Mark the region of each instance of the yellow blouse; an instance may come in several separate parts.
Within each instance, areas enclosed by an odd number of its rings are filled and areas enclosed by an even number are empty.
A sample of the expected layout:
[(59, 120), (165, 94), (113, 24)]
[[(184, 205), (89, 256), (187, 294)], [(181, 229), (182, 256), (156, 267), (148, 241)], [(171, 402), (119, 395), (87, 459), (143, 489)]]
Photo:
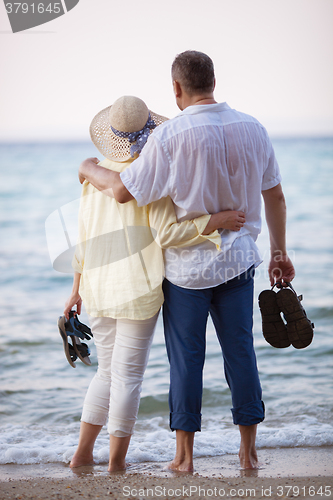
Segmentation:
[[(185, 247), (198, 244), (208, 239), (218, 247), (222, 241), (217, 230), (206, 236), (201, 234), (210, 219), (210, 215), (204, 215), (192, 221), (177, 222), (172, 200), (168, 197), (139, 208), (135, 199), (125, 204), (120, 204), (114, 199), (105, 195), (85, 180), (83, 186), (79, 214), (79, 237), (72, 265), (75, 271), (81, 274), (79, 291), (87, 312), (94, 317), (105, 317), (133, 319), (146, 319), (152, 317), (159, 309), (163, 302), (162, 284), (164, 267), (162, 249), (170, 246)], [(121, 163), (105, 159), (98, 165), (120, 172), (130, 165), (133, 160)]]

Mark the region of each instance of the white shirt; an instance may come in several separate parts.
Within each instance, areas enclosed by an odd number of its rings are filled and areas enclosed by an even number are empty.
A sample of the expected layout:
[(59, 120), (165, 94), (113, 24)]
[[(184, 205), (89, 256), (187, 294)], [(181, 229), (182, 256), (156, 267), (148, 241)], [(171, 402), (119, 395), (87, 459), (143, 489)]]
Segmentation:
[(255, 242), (261, 230), (261, 191), (274, 187), (280, 183), (281, 177), (271, 142), (265, 129), (255, 118), (231, 109), (226, 103), (190, 106), (173, 119), (166, 122), (154, 130), (139, 158), (121, 175), (122, 182), (137, 201), (139, 206), (145, 205), (166, 196), (170, 196), (174, 203), (178, 221), (188, 220), (203, 214), (213, 213), (223, 210), (238, 210), (246, 212), (246, 223), (239, 232), (220, 230), (222, 254), (208, 241), (185, 250), (172, 248), (165, 251), (166, 278), (178, 286), (189, 288), (206, 288), (218, 285), (242, 273), (252, 265), (259, 265), (261, 259)]

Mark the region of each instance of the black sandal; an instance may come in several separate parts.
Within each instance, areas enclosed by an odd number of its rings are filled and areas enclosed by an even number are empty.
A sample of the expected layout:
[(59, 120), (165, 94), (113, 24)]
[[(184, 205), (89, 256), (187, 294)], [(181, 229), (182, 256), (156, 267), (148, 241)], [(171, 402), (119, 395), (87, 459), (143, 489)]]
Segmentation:
[(73, 343), (74, 350), (78, 358), (85, 364), (89, 366), (91, 365), (91, 361), (89, 357), (91, 353), (91, 352), (87, 344), (81, 342), (79, 337), (72, 335), (71, 334), (71, 338)]
[(91, 330), (88, 326), (80, 322), (77, 316), (76, 311), (69, 311), (69, 320), (67, 320), (65, 326), (66, 332), (71, 338), (73, 343), (73, 347), (78, 358), (85, 364), (89, 366), (91, 365), (91, 362), (89, 356), (91, 352), (86, 343), (82, 343), (80, 339), (85, 340), (83, 339), (90, 340), (93, 336)]
[(272, 346), (276, 348), (286, 348), (290, 346), (291, 342), (288, 336), (287, 327), (282, 318), (280, 312), (281, 312), (277, 303), (277, 293), (273, 290), (275, 286), (280, 286), (276, 283), (271, 290), (265, 290), (260, 293), (258, 299), (260, 309), (262, 317), (262, 330), (265, 340)]
[(66, 330), (68, 335), (74, 335), (84, 340), (84, 339), (89, 340), (93, 337), (93, 335), (90, 328), (86, 325), (80, 322), (75, 311), (73, 311), (73, 310), (69, 312), (69, 318), (66, 322)]
[(68, 337), (66, 331), (65, 325), (67, 320), (65, 316), (60, 316), (58, 320), (58, 329), (63, 341), (64, 351), (67, 359), (70, 365), (74, 368), (76, 368), (76, 364), (74, 363), (77, 359), (77, 355), (73, 346), (68, 341)]
[(301, 301), (303, 298), (301, 294), (299, 297), (290, 283), (286, 283), (287, 287), (282, 288), (276, 295), (277, 304), (280, 310), (283, 314), (287, 323), (287, 328), (288, 336), (292, 345), (297, 349), (301, 349), (310, 345), (313, 339), (314, 324), (309, 320), (303, 307)]
[[(81, 343), (81, 339), (85, 339), (90, 340), (93, 336), (90, 328), (82, 323), (78, 320), (76, 311), (70, 311), (68, 321), (64, 315), (58, 318), (58, 326), (60, 334), (63, 340), (65, 355), (70, 365), (75, 368), (76, 366), (74, 362), (78, 357), (85, 365), (91, 366), (91, 362), (89, 357), (90, 353), (90, 350), (86, 343)], [(68, 337), (71, 338), (73, 345), (68, 342)]]

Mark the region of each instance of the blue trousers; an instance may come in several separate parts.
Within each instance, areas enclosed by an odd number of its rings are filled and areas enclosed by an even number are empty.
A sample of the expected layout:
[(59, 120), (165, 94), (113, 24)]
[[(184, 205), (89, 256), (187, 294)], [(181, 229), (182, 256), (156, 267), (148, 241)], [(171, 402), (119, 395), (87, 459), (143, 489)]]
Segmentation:
[(201, 412), (203, 381), (202, 375), (205, 358), (206, 338), (206, 326), (209, 312), (211, 315), (223, 354), (225, 377), (231, 391), (233, 423), (241, 425), (254, 425), (264, 420), (264, 405), (261, 399), (262, 395), (253, 343), (253, 267), (241, 275), (216, 287), (205, 289), (186, 289), (177, 286), (165, 279), (163, 285), (165, 300), (163, 307), (163, 315), (165, 338), (170, 367), (170, 384), (169, 401), (171, 430), (179, 429), (194, 432), (201, 430)]

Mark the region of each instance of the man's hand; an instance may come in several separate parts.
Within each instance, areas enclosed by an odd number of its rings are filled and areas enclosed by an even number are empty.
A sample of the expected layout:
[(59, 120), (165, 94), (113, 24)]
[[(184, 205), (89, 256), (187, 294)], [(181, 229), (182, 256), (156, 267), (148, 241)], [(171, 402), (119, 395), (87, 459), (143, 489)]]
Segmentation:
[(240, 211), (233, 211), (227, 210), (229, 211), (223, 211), (212, 215), (205, 229), (202, 234), (207, 235), (213, 231), (217, 229), (226, 229), (234, 231), (239, 231), (244, 225), (246, 221), (244, 212)]
[(288, 255), (284, 254), (280, 252), (276, 251), (271, 257), (271, 258), (268, 270), (270, 282), (271, 286), (272, 286), (278, 281), (282, 283), (282, 285), (286, 286), (285, 284), (292, 281), (295, 276), (295, 270), (293, 265)]
[(120, 173), (98, 165), (99, 161), (98, 158), (88, 158), (82, 162), (79, 168), (79, 179), (82, 184), (86, 180), (105, 195), (113, 198), (120, 203), (126, 203), (134, 199), (134, 198), (124, 185), (120, 177)]
[(83, 161), (80, 165), (78, 174), (80, 183), (83, 184), (84, 180), (85, 181), (87, 173), (87, 171), (91, 166), (92, 164), (95, 165), (99, 163), (100, 161), (99, 159), (94, 157), (95, 158), (89, 158)]

